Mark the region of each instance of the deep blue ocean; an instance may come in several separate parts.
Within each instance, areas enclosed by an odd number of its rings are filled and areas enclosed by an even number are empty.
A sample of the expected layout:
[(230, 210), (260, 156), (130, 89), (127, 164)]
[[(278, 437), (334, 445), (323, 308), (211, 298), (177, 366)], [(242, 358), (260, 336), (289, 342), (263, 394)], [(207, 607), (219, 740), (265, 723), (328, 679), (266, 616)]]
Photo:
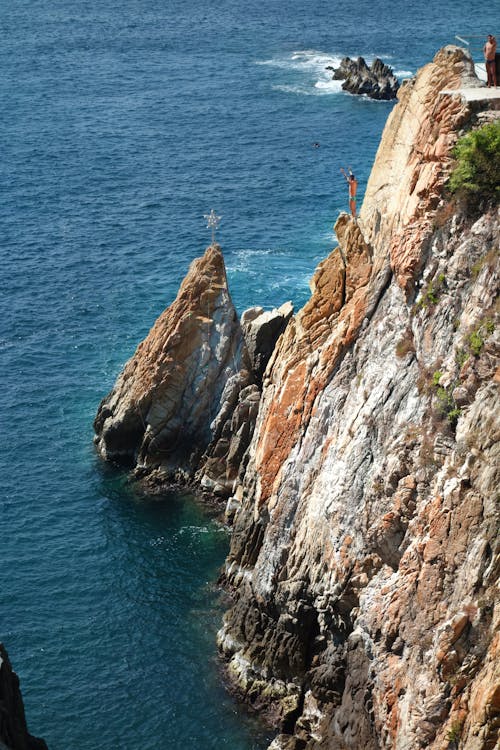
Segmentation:
[(431, 0), (426, 3), (357, 1), (189, 0), (3, 0), (0, 17), (0, 147), (1, 307), (0, 314), (1, 418), (0, 633), (21, 680), (30, 730), (46, 739), (51, 750), (262, 750), (267, 737), (224, 690), (214, 643), (223, 605), (215, 581), (228, 547), (228, 533), (190, 498), (175, 495), (155, 503), (133, 495), (123, 475), (99, 462), (92, 447), (92, 421), (99, 402), (160, 312), (171, 302), (191, 260), (203, 252), (210, 239), (203, 217), (213, 207), (222, 218), (218, 239), (225, 253), (232, 295), (239, 310), (258, 303), (267, 309), (291, 298), (298, 307), (308, 298), (308, 278), (333, 245), (332, 225), (348, 201), (339, 166), (352, 165), (363, 190), (391, 104), (344, 95), (324, 70), (345, 55), (381, 56), (401, 76), (411, 75), (457, 34), (494, 32), (494, 6), (474, 8), (464, 0)]

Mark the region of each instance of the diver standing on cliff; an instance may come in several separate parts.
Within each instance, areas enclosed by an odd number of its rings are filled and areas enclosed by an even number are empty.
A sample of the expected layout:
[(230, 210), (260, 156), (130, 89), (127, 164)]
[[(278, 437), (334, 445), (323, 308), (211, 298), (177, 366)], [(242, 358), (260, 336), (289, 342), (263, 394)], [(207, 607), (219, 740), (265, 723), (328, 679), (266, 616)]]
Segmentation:
[(349, 192), (349, 206), (352, 216), (356, 218), (356, 196), (358, 183), (350, 167), (348, 167), (348, 175), (343, 168), (339, 168), (348, 184)]
[(496, 39), (491, 33), (488, 37), (483, 49), (487, 74), (487, 87), (497, 87), (496, 68), (496, 54), (497, 44)]

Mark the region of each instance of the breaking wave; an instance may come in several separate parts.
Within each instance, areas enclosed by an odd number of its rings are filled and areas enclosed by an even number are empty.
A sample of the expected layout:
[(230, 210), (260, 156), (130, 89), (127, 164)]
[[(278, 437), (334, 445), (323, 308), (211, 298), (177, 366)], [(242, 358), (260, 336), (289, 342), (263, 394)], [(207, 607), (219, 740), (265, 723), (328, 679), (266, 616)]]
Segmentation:
[(278, 91), (307, 96), (335, 94), (341, 91), (341, 81), (333, 81), (331, 72), (328, 67), (334, 68), (339, 66), (342, 56), (322, 52), (315, 50), (298, 50), (288, 54), (256, 62), (255, 64), (274, 68), (294, 74), (294, 80), (282, 80), (272, 84), (271, 88)]
[[(280, 80), (271, 84), (272, 90), (303, 96), (309, 96), (328, 95), (342, 93), (342, 81), (332, 79), (332, 71), (328, 68), (335, 68), (339, 66), (343, 56), (314, 50), (298, 50), (287, 54), (268, 59), (254, 62), (256, 65), (265, 66), (283, 71), (289, 71), (290, 75), (286, 77), (286, 73), (281, 73)], [(400, 79), (414, 76), (414, 71), (402, 69), (393, 72)], [(378, 55), (372, 54), (367, 54), (363, 56), (369, 66)], [(379, 58), (390, 64), (391, 55), (384, 55)], [(357, 55), (352, 54), (351, 58), (356, 59)]]

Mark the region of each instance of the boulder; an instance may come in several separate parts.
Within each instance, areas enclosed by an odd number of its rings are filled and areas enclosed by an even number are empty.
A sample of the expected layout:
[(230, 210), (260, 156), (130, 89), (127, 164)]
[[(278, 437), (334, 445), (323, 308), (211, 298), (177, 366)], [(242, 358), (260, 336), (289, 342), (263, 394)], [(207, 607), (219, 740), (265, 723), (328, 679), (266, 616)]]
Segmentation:
[(253, 372), (257, 381), (261, 383), (266, 366), (274, 350), (277, 340), (285, 328), (293, 313), (293, 306), (291, 302), (286, 302), (282, 306), (266, 312), (260, 307), (251, 308), (243, 313), (241, 320)]

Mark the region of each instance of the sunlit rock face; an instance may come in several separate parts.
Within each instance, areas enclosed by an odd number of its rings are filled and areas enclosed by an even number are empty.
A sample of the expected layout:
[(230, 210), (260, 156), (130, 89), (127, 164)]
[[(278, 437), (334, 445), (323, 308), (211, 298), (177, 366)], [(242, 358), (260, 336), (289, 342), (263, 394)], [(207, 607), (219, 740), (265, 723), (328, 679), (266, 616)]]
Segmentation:
[(213, 437), (212, 424), (223, 402), (235, 401), (240, 390), (252, 381), (242, 330), (228, 290), (224, 262), (219, 246), (210, 246), (202, 257), (193, 262), (175, 300), (158, 319), (149, 334), (123, 369), (112, 391), (101, 403), (95, 422), (97, 448), (104, 458), (129, 465), (160, 467), (167, 471), (193, 473), (197, 467), (201, 456)]
[(336, 226), (338, 246), (319, 266), (313, 278), (311, 300), (289, 323), (267, 365), (254, 434), (231, 503), (234, 528), (225, 574), (235, 597), (218, 638), (230, 676), (242, 695), (280, 729), (272, 750), (349, 750), (465, 747), (474, 750), (493, 750), (497, 741), (500, 712), (498, 556), (499, 416), (498, 212), (493, 211), (473, 220), (447, 205), (442, 191), (450, 165), (451, 149), (462, 127), (474, 124), (475, 115), (460, 98), (440, 94), (472, 76), (471, 60), (458, 48), (446, 48), (398, 93), (400, 101), (387, 122), (358, 221), (341, 214)]
[(210, 246), (202, 257), (193, 262), (174, 302), (164, 311), (119, 376), (112, 391), (101, 403), (94, 423), (97, 449), (104, 459), (133, 468), (149, 491), (161, 492), (169, 481), (190, 480), (211, 494), (226, 497), (231, 494), (252, 435), (258, 410), (264, 372), (277, 340), (287, 325), (293, 312), (292, 303), (286, 303), (278, 309), (264, 312), (262, 308), (253, 308), (245, 312), (240, 323), (229, 292), (223, 256), (219, 246)]
[(430, 241), (436, 207), (441, 199), (443, 185), (447, 177), (450, 151), (456, 140), (458, 131), (471, 118), (471, 111), (461, 97), (441, 94), (443, 90), (458, 89), (463, 85), (479, 84), (471, 57), (460, 48), (449, 46), (439, 51), (433, 62), (421, 69), (416, 77), (403, 85), (398, 94), (399, 103), (389, 117), (368, 183), (359, 219), (367, 241), (373, 245), (375, 254), (381, 260), (388, 257), (399, 284), (408, 291), (412, 290), (413, 281), (421, 269), (425, 256), (426, 242)]

